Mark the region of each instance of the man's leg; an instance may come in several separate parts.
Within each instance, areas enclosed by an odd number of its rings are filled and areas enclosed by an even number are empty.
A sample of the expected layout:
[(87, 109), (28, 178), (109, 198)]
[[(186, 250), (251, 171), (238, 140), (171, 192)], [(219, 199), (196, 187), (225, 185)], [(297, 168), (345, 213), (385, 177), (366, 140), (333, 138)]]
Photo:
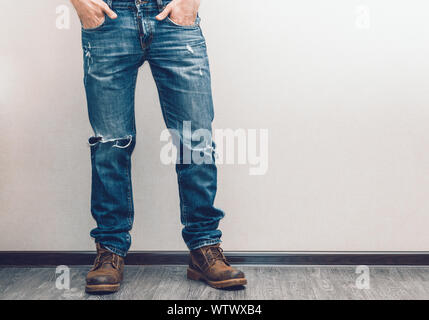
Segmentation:
[(204, 280), (216, 288), (236, 286), (246, 284), (246, 280), (242, 272), (231, 267), (226, 260), (219, 245), (222, 232), (218, 229), (219, 221), (225, 216), (222, 211), (214, 207), (214, 203), (217, 187), (217, 172), (215, 162), (215, 146), (212, 140), (212, 123), (214, 115), (211, 88), (210, 72), (205, 41), (199, 25), (199, 17), (193, 26), (181, 26), (168, 19), (161, 21), (155, 21), (153, 39), (147, 57), (158, 88), (161, 106), (166, 124), (180, 153), (176, 168), (178, 179), (181, 209), (181, 220), (184, 227), (182, 232), (183, 238), (191, 253), (191, 261), (188, 271), (188, 278), (196, 280)]
[[(204, 38), (198, 25), (187, 27), (176, 26), (167, 20), (156, 22), (153, 40), (149, 49), (148, 59), (158, 90), (164, 119), (173, 136), (173, 140), (180, 151), (176, 168), (178, 179), (181, 209), (181, 221), (184, 227), (182, 233), (185, 242), (190, 250), (219, 243), (221, 236), (221, 232), (218, 228), (219, 222), (225, 214), (214, 206), (217, 185), (217, 172), (214, 157), (214, 145), (211, 140), (213, 109), (209, 67)], [(196, 135), (200, 135), (201, 141), (192, 141), (192, 134), (196, 140)], [(201, 163), (195, 163), (196, 157), (205, 160)]]
[(143, 53), (136, 35), (134, 11), (123, 7), (114, 8), (119, 17), (114, 20), (107, 18), (101, 26), (94, 29), (82, 31), (82, 43), (84, 51), (84, 81), (87, 98), (89, 119), (95, 135), (89, 139), (92, 168), (91, 212), (98, 226), (91, 231), (91, 236), (95, 238), (98, 254), (94, 268), (87, 276), (87, 291), (114, 291), (118, 289), (122, 276), (123, 257), (126, 255), (131, 243), (130, 231), (133, 223), (133, 200), (131, 180), (131, 155), (135, 145), (136, 133), (134, 113), (134, 97), (137, 72), (143, 61)]

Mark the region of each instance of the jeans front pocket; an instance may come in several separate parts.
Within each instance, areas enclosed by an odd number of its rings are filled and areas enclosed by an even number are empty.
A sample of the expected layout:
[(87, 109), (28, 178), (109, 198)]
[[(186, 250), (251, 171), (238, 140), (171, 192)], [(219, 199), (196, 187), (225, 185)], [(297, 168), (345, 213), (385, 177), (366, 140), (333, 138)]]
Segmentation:
[(191, 29), (198, 28), (200, 23), (200, 19), (198, 15), (197, 16), (193, 24), (191, 25), (181, 25), (172, 20), (170, 17), (167, 17), (165, 20), (171, 25), (180, 28), (187, 29)]
[(82, 23), (81, 21), (81, 26), (82, 30), (87, 32), (96, 31), (104, 27), (108, 19), (107, 19), (106, 15), (105, 15), (101, 24), (93, 28), (84, 28)]

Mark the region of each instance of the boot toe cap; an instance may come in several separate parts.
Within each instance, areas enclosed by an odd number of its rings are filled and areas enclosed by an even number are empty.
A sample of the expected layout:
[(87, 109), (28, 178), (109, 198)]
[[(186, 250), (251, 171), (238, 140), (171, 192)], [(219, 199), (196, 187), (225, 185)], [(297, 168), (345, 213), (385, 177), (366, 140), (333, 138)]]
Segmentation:
[(90, 285), (99, 285), (114, 284), (118, 283), (117, 279), (113, 275), (103, 274), (105, 275), (88, 276), (86, 280), (87, 284)]
[(234, 279), (245, 278), (245, 276), (244, 272), (243, 272), (239, 270), (234, 270), (236, 271), (232, 273), (232, 278)]

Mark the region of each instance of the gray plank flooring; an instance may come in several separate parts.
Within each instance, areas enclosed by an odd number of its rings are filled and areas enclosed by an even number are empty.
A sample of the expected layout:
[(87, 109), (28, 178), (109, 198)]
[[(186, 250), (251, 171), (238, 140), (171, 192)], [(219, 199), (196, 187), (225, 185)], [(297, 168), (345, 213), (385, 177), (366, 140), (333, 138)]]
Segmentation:
[(114, 294), (106, 295), (89, 295), (84, 292), (85, 276), (90, 266), (72, 266), (70, 270), (70, 290), (57, 289), (55, 268), (0, 268), (0, 299), (43, 299), (95, 299), (112, 300), (123, 299), (168, 300), (172, 299), (189, 300), (207, 299), (220, 300), (230, 300), (241, 299), (252, 300), (291, 299), (363, 299), (367, 300), (380, 299), (396, 300), (401, 299), (429, 299), (429, 267), (396, 267), (376, 266), (370, 267), (370, 289), (359, 289), (356, 285), (356, 281), (359, 276), (354, 266), (239, 266), (247, 275), (249, 283), (245, 289), (235, 290), (217, 290), (209, 287), (202, 283), (187, 280), (185, 276), (186, 266), (127, 266), (123, 285), (120, 291)]

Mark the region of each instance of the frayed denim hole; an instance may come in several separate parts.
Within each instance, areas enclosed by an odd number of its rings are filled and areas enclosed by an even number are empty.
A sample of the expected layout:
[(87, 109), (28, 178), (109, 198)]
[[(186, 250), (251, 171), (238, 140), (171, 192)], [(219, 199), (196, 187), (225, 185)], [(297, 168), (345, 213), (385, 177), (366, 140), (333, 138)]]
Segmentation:
[(88, 140), (88, 142), (89, 146), (93, 146), (100, 142), (102, 139), (102, 137), (90, 137)]
[(120, 148), (124, 148), (122, 149), (129, 147), (131, 144), (133, 139), (131, 138), (133, 137), (129, 137), (129, 138), (117, 140), (115, 144), (114, 143), (114, 147)]

